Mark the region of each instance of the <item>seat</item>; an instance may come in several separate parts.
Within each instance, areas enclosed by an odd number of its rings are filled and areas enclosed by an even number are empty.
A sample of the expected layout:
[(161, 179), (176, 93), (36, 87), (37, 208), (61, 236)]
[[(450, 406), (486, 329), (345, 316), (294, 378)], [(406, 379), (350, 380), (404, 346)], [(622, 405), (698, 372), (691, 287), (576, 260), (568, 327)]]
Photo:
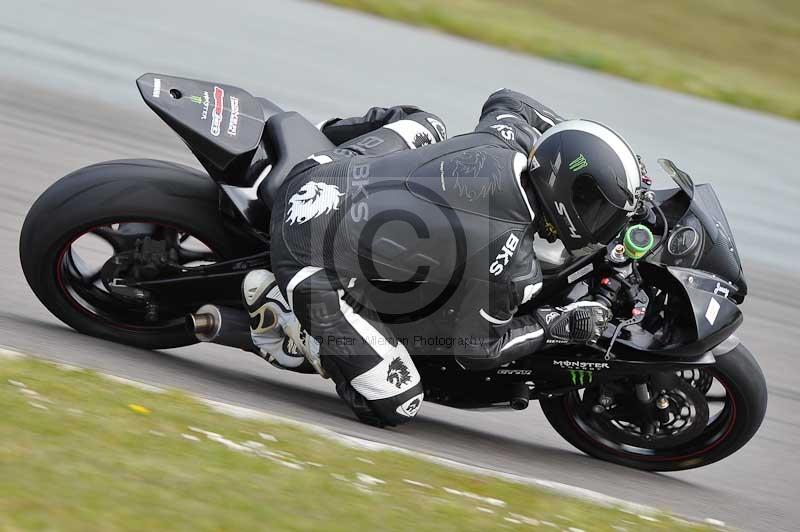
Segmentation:
[(315, 153), (335, 148), (334, 144), (310, 122), (298, 113), (293, 111), (279, 113), (270, 117), (266, 124), (264, 137), (268, 145), (273, 167), (259, 189), (259, 196), (270, 208), (279, 188), (293, 167)]

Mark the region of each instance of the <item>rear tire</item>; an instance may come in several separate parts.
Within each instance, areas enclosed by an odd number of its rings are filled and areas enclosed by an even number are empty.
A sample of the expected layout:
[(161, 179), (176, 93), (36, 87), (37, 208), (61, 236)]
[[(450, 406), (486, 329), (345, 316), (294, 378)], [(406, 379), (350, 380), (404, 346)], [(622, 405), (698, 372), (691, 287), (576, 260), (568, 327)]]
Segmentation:
[(675, 471), (696, 468), (716, 462), (734, 453), (752, 438), (762, 423), (767, 407), (767, 387), (763, 373), (754, 357), (743, 344), (739, 344), (724, 355), (717, 356), (717, 364), (707, 369), (710, 374), (724, 385), (732, 405), (719, 438), (706, 441), (708, 434), (696, 438), (695, 442), (684, 443), (679, 449), (663, 449), (656, 455), (643, 455), (611, 447), (582, 428), (576, 417), (577, 392), (541, 401), (541, 407), (548, 421), (561, 436), (578, 449), (596, 458), (638, 469), (653, 471)]
[(66, 324), (82, 333), (147, 349), (163, 349), (193, 344), (197, 341), (182, 324), (150, 329), (134, 329), (118, 326), (89, 313), (69, 297), (60, 281), (58, 272), (62, 255), (75, 239), (92, 228), (123, 222), (150, 222), (181, 229), (194, 236), (213, 250), (220, 260), (230, 259), (263, 251), (264, 245), (240, 229), (220, 213), (218, 188), (208, 176), (193, 169), (172, 163), (142, 160), (124, 160), (97, 164), (78, 170), (56, 182), (41, 195), (31, 208), (25, 220), (20, 237), (20, 255), (23, 272), (34, 293), (47, 309)]

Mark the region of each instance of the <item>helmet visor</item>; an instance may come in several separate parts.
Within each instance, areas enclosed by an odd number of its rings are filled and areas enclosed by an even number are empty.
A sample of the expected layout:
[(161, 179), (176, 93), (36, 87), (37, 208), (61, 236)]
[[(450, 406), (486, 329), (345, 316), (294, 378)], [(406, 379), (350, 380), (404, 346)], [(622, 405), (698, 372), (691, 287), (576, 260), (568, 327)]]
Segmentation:
[(579, 177), (575, 184), (573, 191), (573, 203), (583, 225), (585, 229), (591, 236), (591, 240), (597, 243), (606, 244), (615, 238), (626, 224), (628, 212), (624, 209), (616, 206), (602, 192), (593, 180)]

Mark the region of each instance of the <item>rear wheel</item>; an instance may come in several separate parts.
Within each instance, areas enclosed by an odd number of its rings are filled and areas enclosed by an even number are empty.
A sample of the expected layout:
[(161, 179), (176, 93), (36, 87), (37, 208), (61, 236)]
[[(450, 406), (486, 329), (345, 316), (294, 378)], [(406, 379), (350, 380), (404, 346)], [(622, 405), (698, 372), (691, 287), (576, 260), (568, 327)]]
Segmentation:
[(185, 346), (197, 341), (185, 328), (184, 317), (195, 305), (183, 298), (154, 289), (143, 291), (126, 286), (133, 281), (156, 280), (161, 276), (258, 252), (259, 244), (224, 218), (218, 208), (218, 189), (208, 176), (184, 167), (154, 162), (149, 166), (120, 161), (88, 167), (58, 181), (37, 200), (26, 217), (20, 240), (20, 253), (23, 270), (33, 291), (50, 312), (79, 332), (145, 348), (155, 349)]
[(587, 454), (608, 461), (644, 470), (667, 471), (685, 470), (710, 464), (729, 456), (748, 442), (758, 429), (765, 415), (767, 403), (767, 389), (763, 374), (752, 354), (740, 344), (729, 352), (718, 357), (716, 365), (706, 368), (652, 376), (646, 384), (650, 400), (642, 401), (643, 390), (637, 395), (636, 384), (626, 381), (589, 387), (583, 390), (541, 401), (541, 406), (549, 422), (570, 443)]

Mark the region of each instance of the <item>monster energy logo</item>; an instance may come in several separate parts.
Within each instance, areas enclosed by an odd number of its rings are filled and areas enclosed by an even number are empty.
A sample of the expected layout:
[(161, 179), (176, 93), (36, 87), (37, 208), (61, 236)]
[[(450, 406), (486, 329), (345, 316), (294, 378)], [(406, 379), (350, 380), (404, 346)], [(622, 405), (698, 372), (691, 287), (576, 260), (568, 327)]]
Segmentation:
[(593, 376), (593, 371), (583, 370), (569, 370), (570, 375), (571, 379), (573, 385), (578, 385), (591, 384)]
[(189, 97), (191, 101), (198, 104), (202, 104), (203, 102), (202, 98), (199, 96), (193, 95)]
[(586, 159), (582, 153), (575, 159), (569, 163), (569, 169), (574, 172), (576, 172), (582, 169), (587, 167), (589, 163)]

